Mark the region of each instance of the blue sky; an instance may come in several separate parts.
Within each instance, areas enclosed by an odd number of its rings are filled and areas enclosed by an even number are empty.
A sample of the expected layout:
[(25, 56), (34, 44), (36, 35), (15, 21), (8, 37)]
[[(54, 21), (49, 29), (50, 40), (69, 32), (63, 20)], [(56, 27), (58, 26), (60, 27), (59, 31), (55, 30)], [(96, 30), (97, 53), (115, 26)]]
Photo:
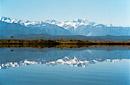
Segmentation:
[(130, 0), (0, 0), (0, 17), (4, 16), (7, 17), (19, 19), (26, 20), (43, 21), (47, 20), (51, 20), (53, 19), (58, 21), (62, 21), (75, 19), (80, 18), (85, 18), (89, 20), (90, 21), (95, 21), (96, 23), (109, 24), (114, 24), (126, 26), (130, 26)]

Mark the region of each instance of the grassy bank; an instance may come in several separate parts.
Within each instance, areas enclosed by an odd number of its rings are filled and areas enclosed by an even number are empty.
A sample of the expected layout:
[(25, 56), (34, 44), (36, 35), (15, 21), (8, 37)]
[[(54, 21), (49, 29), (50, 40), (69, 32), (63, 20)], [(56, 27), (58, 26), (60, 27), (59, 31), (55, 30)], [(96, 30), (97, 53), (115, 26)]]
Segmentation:
[(117, 47), (122, 46), (120, 47), (124, 46), (124, 47), (127, 46), (127, 47), (130, 46), (130, 41), (94, 41), (78, 40), (0, 40), (0, 47), (35, 47), (39, 48), (50, 47), (66, 47), (70, 48), (75, 47), (82, 47), (97, 46), (95, 47), (100, 46), (119, 46)]

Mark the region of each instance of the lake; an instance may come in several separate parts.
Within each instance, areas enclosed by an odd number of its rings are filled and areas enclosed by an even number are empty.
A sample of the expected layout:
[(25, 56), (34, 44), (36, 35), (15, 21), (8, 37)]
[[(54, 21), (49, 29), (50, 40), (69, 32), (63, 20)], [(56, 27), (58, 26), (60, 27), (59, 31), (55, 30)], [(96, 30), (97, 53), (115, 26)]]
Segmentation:
[(89, 47), (87, 48), (0, 48), (0, 85), (130, 85), (130, 47)]

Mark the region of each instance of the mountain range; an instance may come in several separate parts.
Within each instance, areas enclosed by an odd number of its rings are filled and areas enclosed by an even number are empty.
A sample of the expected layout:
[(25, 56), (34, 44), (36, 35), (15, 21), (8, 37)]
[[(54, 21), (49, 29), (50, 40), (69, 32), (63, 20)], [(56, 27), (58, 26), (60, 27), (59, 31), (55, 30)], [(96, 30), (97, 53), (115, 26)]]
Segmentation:
[(91, 22), (86, 19), (78, 19), (67, 21), (59, 22), (55, 20), (38, 21), (31, 21), (25, 20), (13, 19), (6, 17), (0, 17), (0, 36), (4, 36), (19, 35), (37, 34), (41, 34), (58, 35), (76, 35), (93, 36), (104, 36), (108, 35), (117, 36), (130, 36), (130, 27), (125, 27), (109, 24), (111, 25), (97, 24), (95, 22)]

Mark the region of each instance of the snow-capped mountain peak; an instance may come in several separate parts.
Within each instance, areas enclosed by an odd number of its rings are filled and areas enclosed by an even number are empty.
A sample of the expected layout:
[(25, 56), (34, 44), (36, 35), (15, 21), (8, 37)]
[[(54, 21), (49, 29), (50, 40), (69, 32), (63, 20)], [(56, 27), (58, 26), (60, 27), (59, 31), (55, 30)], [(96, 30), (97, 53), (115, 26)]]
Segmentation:
[(59, 23), (55, 20), (46, 20), (45, 22), (47, 23), (54, 24)]
[(0, 17), (0, 21), (10, 23), (16, 23), (26, 26), (31, 25), (44, 24), (42, 22), (38, 21), (32, 21), (26, 20), (14, 19), (9, 18), (5, 17)]
[(25, 23), (21, 20), (17, 19), (13, 19), (6, 17), (2, 17), (1, 16), (0, 21), (10, 23), (20, 23), (22, 22)]
[(44, 22), (51, 24), (55, 24), (66, 29), (72, 28), (76, 29), (78, 26), (85, 25), (94, 25), (96, 23), (94, 22), (90, 22), (86, 19), (85, 18), (81, 19), (76, 19), (68, 21), (58, 22), (54, 20), (48, 20)]
[[(40, 33), (38, 34), (44, 33), (52, 35), (77, 35), (94, 36), (105, 36), (107, 35), (126, 36), (130, 35), (130, 27), (126, 27), (118, 26), (114, 24), (107, 25), (101, 24), (96, 24), (95, 22), (91, 22), (84, 18), (85, 19), (77, 19), (66, 21), (59, 22), (54, 20), (47, 20), (43, 22), (44, 21), (30, 21), (26, 20), (12, 19), (5, 17), (1, 17), (0, 19), (0, 23), (8, 25), (2, 25), (0, 25), (1, 26), (0, 28), (6, 30), (10, 30), (10, 28), (15, 29), (13, 30), (18, 30), (21, 35), (22, 31), (21, 33), (22, 30), (24, 35), (26, 32), (23, 30), (27, 30), (29, 29), (26, 29), (27, 27), (30, 28), (29, 30), (27, 34), (31, 34), (31, 31), (34, 35), (36, 32), (36, 34)], [(5, 35), (14, 35), (11, 32), (7, 33), (9, 31), (5, 31), (5, 34), (1, 30), (1, 34)], [(23, 25), (20, 27), (18, 24)], [(6, 24), (10, 22), (11, 24)], [(14, 34), (16, 34), (19, 32), (15, 33), (14, 31)], [(11, 28), (9, 25), (11, 25), (12, 24)], [(7, 26), (9, 27), (7, 29)], [(15, 27), (16, 25), (17, 27), (17, 28)], [(7, 22), (5, 23), (2, 22)], [(17, 24), (13, 24), (16, 23), (17, 23)], [(5, 27), (6, 29), (4, 29)], [(32, 29), (33, 28), (35, 29)]]
[(78, 28), (78, 27), (83, 25), (84, 26), (90, 25), (93, 26), (100, 27), (104, 26), (109, 27), (122, 27), (114, 24), (102, 25), (104, 24), (96, 24), (95, 22), (91, 22), (89, 21), (85, 18), (81, 19), (77, 19), (65, 21), (59, 22), (55, 20), (46, 20), (45, 22), (41, 21), (31, 21), (25, 20), (13, 19), (6, 17), (0, 17), (0, 21), (10, 23), (17, 23), (25, 26), (29, 26), (29, 25), (37, 27), (36, 26), (40, 27), (38, 26), (45, 26), (45, 23), (56, 25), (60, 27), (63, 27), (65, 29), (74, 29)]

